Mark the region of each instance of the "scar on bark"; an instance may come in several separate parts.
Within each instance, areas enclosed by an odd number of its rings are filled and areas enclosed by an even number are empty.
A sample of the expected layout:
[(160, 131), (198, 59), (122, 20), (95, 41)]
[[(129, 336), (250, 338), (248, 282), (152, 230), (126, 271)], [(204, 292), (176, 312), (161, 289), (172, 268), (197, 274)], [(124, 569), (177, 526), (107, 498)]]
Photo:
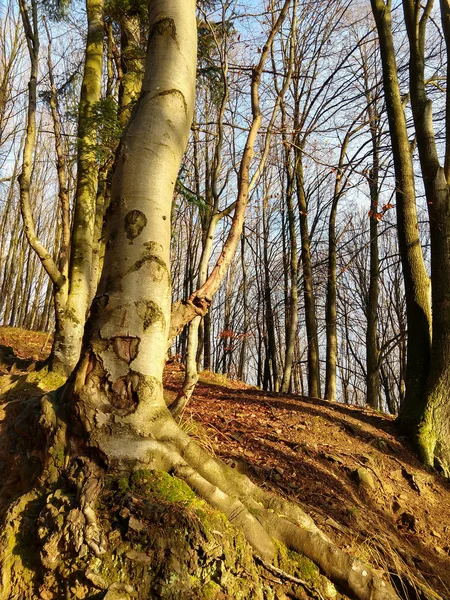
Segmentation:
[(151, 262), (156, 264), (160, 273), (158, 281), (162, 280), (164, 273), (168, 274), (167, 266), (164, 260), (157, 254), (154, 253), (158, 251), (158, 245), (154, 242), (146, 242), (144, 245), (144, 250), (140, 259), (139, 259), (128, 269), (127, 274), (138, 271), (142, 266), (148, 262)]
[(144, 331), (145, 331), (152, 325), (159, 322), (163, 330), (166, 326), (166, 322), (164, 314), (159, 306), (155, 303), (151, 301), (140, 301), (136, 303), (139, 316), (142, 318)]
[(163, 36), (167, 34), (173, 39), (179, 49), (179, 43), (177, 37), (177, 31), (175, 22), (172, 18), (166, 17), (156, 22), (151, 29), (149, 35), (148, 42), (149, 47), (154, 37), (158, 35)]
[(161, 96), (174, 95), (181, 99), (184, 109), (186, 115), (188, 111), (187, 103), (184, 95), (180, 90), (176, 89), (169, 89), (158, 93), (159, 94), (155, 94), (155, 96)]
[(131, 210), (125, 217), (125, 229), (127, 237), (130, 241), (130, 244), (137, 237), (140, 235), (147, 224), (147, 218), (144, 213), (138, 210)]
[(136, 337), (115, 337), (112, 341), (113, 348), (115, 353), (119, 359), (129, 364), (135, 359), (138, 354), (138, 351), (140, 339)]

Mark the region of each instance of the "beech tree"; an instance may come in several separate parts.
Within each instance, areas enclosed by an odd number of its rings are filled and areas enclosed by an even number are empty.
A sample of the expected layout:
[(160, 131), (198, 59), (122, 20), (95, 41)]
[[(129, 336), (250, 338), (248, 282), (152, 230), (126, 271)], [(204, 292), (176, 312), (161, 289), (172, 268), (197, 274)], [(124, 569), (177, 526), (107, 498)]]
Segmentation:
[(56, 325), (52, 355), (52, 365), (55, 370), (67, 376), (75, 366), (79, 357), (86, 315), (92, 295), (92, 271), (98, 176), (96, 157), (96, 129), (91, 120), (93, 106), (100, 98), (103, 49), (103, 0), (87, 0), (88, 30), (85, 55), (85, 66), (82, 81), (78, 119), (77, 186), (69, 253), (69, 210), (57, 112), (56, 97), (51, 74), (51, 96), (50, 103), (53, 113), (58, 164), (63, 235), (58, 261), (54, 260), (52, 251), (44, 246), (37, 234), (30, 199), (30, 189), (32, 181), (33, 156), (35, 149), (37, 128), (36, 124), (37, 84), (40, 46), (37, 2), (32, 0), (30, 11), (25, 1), (19, 3), (31, 65), (28, 93), (28, 107), (22, 171), (19, 177), (20, 189), (20, 204), (25, 233), (29, 243), (38, 256), (54, 286), (55, 314)]
[[(412, 150), (408, 139), (404, 111), (399, 87), (391, 22), (391, 1), (372, 0), (372, 8), (378, 29), (383, 68), (383, 76), (398, 189), (397, 202), (400, 247), (405, 280), (408, 326), (408, 348), (406, 393), (400, 414), (400, 422), (404, 429), (413, 436), (424, 463), (437, 468), (449, 477), (450, 470), (449, 422), (450, 418), (447, 396), (449, 374), (448, 357), (450, 326), (448, 319), (448, 282), (446, 278), (450, 270), (448, 247), (450, 234), (450, 220), (448, 212), (450, 149), (449, 137), (450, 103), (448, 91), (445, 100), (445, 147), (442, 165), (434, 130), (434, 116), (425, 73), (426, 32), (435, 2), (429, 0), (423, 6), (418, 2), (403, 1), (403, 15), (409, 42), (409, 78), (411, 106), (429, 217), (431, 245), (431, 280), (432, 314), (430, 303), (430, 281), (424, 265), (418, 230), (414, 190), (414, 175), (412, 165)], [(441, 0), (440, 8), (446, 55), (448, 60), (450, 44), (449, 18), (450, 12), (449, 2)]]

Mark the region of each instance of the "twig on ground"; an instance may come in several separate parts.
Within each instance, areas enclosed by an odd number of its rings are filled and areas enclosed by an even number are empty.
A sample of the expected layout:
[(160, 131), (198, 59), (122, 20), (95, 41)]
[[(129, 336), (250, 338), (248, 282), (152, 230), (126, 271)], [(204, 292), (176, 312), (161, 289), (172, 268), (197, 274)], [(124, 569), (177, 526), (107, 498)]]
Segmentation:
[(287, 573), (281, 569), (265, 561), (257, 555), (255, 555), (255, 559), (265, 568), (271, 572), (286, 580), (297, 584), (302, 586), (308, 590), (308, 592), (319, 598), (320, 600), (324, 600), (323, 596), (318, 590), (314, 589), (305, 581), (299, 578), (293, 576)]

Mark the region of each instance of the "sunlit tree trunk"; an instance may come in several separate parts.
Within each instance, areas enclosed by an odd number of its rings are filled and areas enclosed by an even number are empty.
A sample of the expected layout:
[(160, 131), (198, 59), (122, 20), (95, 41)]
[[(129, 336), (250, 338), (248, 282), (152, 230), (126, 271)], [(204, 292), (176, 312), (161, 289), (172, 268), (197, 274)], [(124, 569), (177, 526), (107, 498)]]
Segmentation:
[(296, 169), (297, 191), (298, 206), (300, 218), (301, 250), (301, 257), (303, 272), (303, 281), (305, 312), (305, 320), (307, 335), (308, 353), (308, 394), (312, 397), (321, 397), (320, 380), (319, 350), (317, 324), (312, 267), (310, 247), (310, 236), (308, 222), (308, 211), (307, 202), (304, 190), (304, 178), (302, 152), (300, 148), (296, 153)]
[(85, 322), (91, 296), (91, 291), (93, 250), (95, 242), (94, 237), (98, 175), (97, 146), (96, 127), (91, 118), (94, 105), (100, 100), (102, 75), (104, 27), (103, 22), (103, 0), (86, 0), (88, 27), (83, 78), (81, 88), (78, 125), (77, 187), (72, 229), (71, 250), (69, 273), (69, 291), (60, 333), (53, 349), (53, 369), (67, 374), (72, 371), (79, 358)]
[(346, 155), (352, 132), (349, 130), (345, 136), (341, 146), (340, 154), (336, 172), (333, 195), (329, 219), (328, 236), (328, 270), (327, 285), (326, 308), (326, 337), (327, 341), (326, 350), (326, 371), (325, 394), (326, 399), (332, 401), (336, 401), (336, 377), (337, 355), (337, 311), (336, 307), (337, 297), (337, 242), (336, 223), (339, 201), (343, 195), (346, 179), (344, 175), (344, 166)]
[(143, 75), (143, 59), (141, 55), (141, 18), (139, 14), (128, 11), (122, 16), (121, 23), (121, 58), (122, 76), (119, 89), (119, 120), (123, 128), (128, 122), (132, 109), (138, 98), (141, 90)]
[[(450, 406), (448, 392), (450, 385), (450, 179), (450, 86), (446, 88), (446, 142), (444, 166), (441, 166), (434, 132), (432, 103), (427, 94), (425, 82), (425, 50), (426, 28), (433, 6), (433, 0), (428, 0), (424, 5), (403, 1), (403, 8), (410, 46), (410, 60), (409, 67), (411, 102), (420, 161), (430, 220), (431, 250), (431, 275), (433, 317), (431, 358), (427, 386), (421, 404), (410, 407), (413, 419), (417, 419), (417, 408), (422, 407), (418, 422), (411, 421), (417, 428), (419, 450), (424, 461), (428, 466), (436, 467), (450, 477)], [(441, 0), (440, 4), (447, 59), (447, 76), (450, 76), (450, 4), (448, 0)]]
[(239, 380), (245, 381), (247, 350), (247, 339), (249, 327), (248, 289), (247, 278), (247, 267), (245, 257), (245, 238), (242, 234), (241, 241), (241, 257), (242, 279), (242, 289), (243, 311), (243, 321), (241, 345), (239, 358), (238, 377)]
[(394, 162), (397, 191), (396, 196), (397, 224), (400, 252), (404, 278), (407, 311), (408, 337), (406, 385), (405, 399), (401, 408), (399, 419), (405, 430), (412, 431), (423, 413), (425, 390), (430, 362), (431, 340), (431, 319), (430, 284), (423, 258), (418, 225), (415, 195), (415, 187), (411, 151), (407, 132), (405, 116), (398, 81), (396, 59), (391, 27), (391, 0), (387, 4), (382, 0), (370, 0), (379, 35), (383, 74), (383, 81)]
[(378, 209), (378, 177), (375, 164), (371, 171), (369, 184), (370, 188), (371, 210), (373, 214), (370, 218), (370, 260), (369, 283), (367, 311), (366, 352), (366, 363), (367, 367), (366, 382), (367, 404), (375, 409), (379, 409), (380, 385), (380, 367), (378, 333), (378, 308), (379, 286), (379, 275), (380, 271), (379, 262), (378, 237), (378, 222), (376, 216)]
[[(132, 456), (138, 461), (152, 451), (156, 465), (164, 466), (164, 456), (152, 441), (156, 432), (167, 426), (169, 433), (171, 418), (162, 396), (162, 371), (166, 353), (171, 304), (169, 254), (170, 250), (172, 194), (189, 132), (193, 111), (196, 56), (196, 34), (194, 0), (168, 3), (156, 0), (150, 3), (150, 24), (149, 49), (145, 76), (141, 95), (122, 141), (113, 181), (106, 233), (107, 243), (104, 268), (88, 329), (86, 348), (76, 376), (75, 390), (79, 415), (93, 446), (98, 446), (110, 462), (120, 462)], [(121, 422), (120, 433), (108, 434), (113, 416)]]
[(265, 315), (265, 320), (267, 335), (265, 374), (264, 379), (265, 383), (264, 388), (273, 391), (278, 391), (279, 381), (277, 353), (272, 295), (270, 274), (269, 251), (269, 226), (268, 205), (268, 192), (265, 192), (263, 200), (263, 254), (264, 276), (264, 293)]

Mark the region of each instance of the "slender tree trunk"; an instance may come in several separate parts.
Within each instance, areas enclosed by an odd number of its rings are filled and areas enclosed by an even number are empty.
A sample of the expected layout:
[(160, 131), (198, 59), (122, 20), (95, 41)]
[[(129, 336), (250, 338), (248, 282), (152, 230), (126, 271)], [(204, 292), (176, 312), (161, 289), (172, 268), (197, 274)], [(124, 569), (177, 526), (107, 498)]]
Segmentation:
[(336, 297), (337, 277), (336, 273), (337, 251), (336, 219), (339, 196), (339, 180), (336, 180), (335, 189), (329, 219), (328, 248), (328, 271), (327, 286), (326, 309), (326, 335), (327, 339), (326, 354), (326, 369), (325, 398), (331, 401), (336, 401), (336, 375), (337, 353), (337, 324)]
[(290, 156), (286, 147), (287, 182), (286, 197), (286, 202), (289, 230), (289, 240), (290, 266), (289, 273), (290, 277), (289, 284), (289, 303), (286, 309), (289, 315), (289, 323), (286, 330), (285, 353), (285, 360), (283, 376), (281, 387), (281, 393), (287, 393), (290, 387), (296, 340), (298, 335), (298, 254), (296, 224), (293, 198), (295, 181), (294, 176), (289, 166)]
[(88, 22), (88, 31), (86, 44), (85, 65), (81, 89), (78, 132), (77, 188), (73, 221), (70, 263), (69, 270), (69, 288), (67, 302), (59, 336), (54, 348), (52, 365), (54, 370), (67, 374), (72, 371), (79, 358), (85, 322), (91, 294), (93, 249), (95, 244), (94, 235), (98, 176), (96, 127), (90, 118), (93, 106), (100, 100), (103, 58), (103, 0), (86, 0), (86, 6)]
[(265, 377), (265, 390), (269, 381), (271, 382), (269, 386), (271, 390), (278, 391), (279, 381), (277, 358), (277, 352), (275, 332), (274, 317), (272, 303), (272, 296), (270, 276), (268, 228), (269, 229), (267, 210), (268, 199), (266, 193), (263, 199), (263, 250), (264, 272), (264, 296), (267, 338)]
[(375, 215), (378, 215), (378, 178), (372, 169), (369, 185), (370, 185), (371, 207), (372, 215), (370, 218), (370, 265), (367, 316), (366, 343), (366, 363), (367, 367), (366, 382), (367, 404), (375, 409), (380, 409), (380, 364), (378, 334), (378, 316), (379, 282), (380, 271), (379, 264), (378, 235), (378, 221)]
[(331, 401), (336, 401), (336, 376), (337, 354), (337, 311), (336, 307), (337, 295), (337, 245), (336, 222), (339, 200), (341, 199), (345, 182), (344, 171), (344, 164), (348, 147), (352, 133), (352, 129), (349, 129), (342, 143), (336, 173), (333, 197), (329, 218), (328, 239), (328, 271), (326, 305), (326, 337), (327, 341), (326, 352), (326, 374), (325, 397)]
[(131, 111), (137, 100), (141, 90), (143, 75), (143, 58), (141, 55), (141, 19), (139, 14), (134, 14), (130, 12), (126, 12), (121, 19), (121, 59), (122, 75), (119, 90), (119, 120), (122, 126), (125, 127), (131, 115)]
[(242, 337), (239, 360), (238, 379), (245, 382), (245, 373), (247, 353), (247, 338), (249, 326), (248, 294), (247, 277), (247, 270), (245, 256), (245, 236), (242, 234), (241, 241), (241, 257), (242, 279), (243, 316), (243, 322)]
[(301, 255), (303, 271), (303, 279), (305, 310), (305, 319), (307, 335), (308, 353), (308, 394), (312, 397), (321, 397), (319, 352), (317, 324), (314, 291), (313, 276), (310, 249), (310, 239), (308, 223), (308, 214), (307, 203), (304, 191), (304, 180), (302, 156), (302, 149), (297, 150), (296, 163), (297, 196), (300, 218), (300, 226), (301, 242), (302, 246)]

